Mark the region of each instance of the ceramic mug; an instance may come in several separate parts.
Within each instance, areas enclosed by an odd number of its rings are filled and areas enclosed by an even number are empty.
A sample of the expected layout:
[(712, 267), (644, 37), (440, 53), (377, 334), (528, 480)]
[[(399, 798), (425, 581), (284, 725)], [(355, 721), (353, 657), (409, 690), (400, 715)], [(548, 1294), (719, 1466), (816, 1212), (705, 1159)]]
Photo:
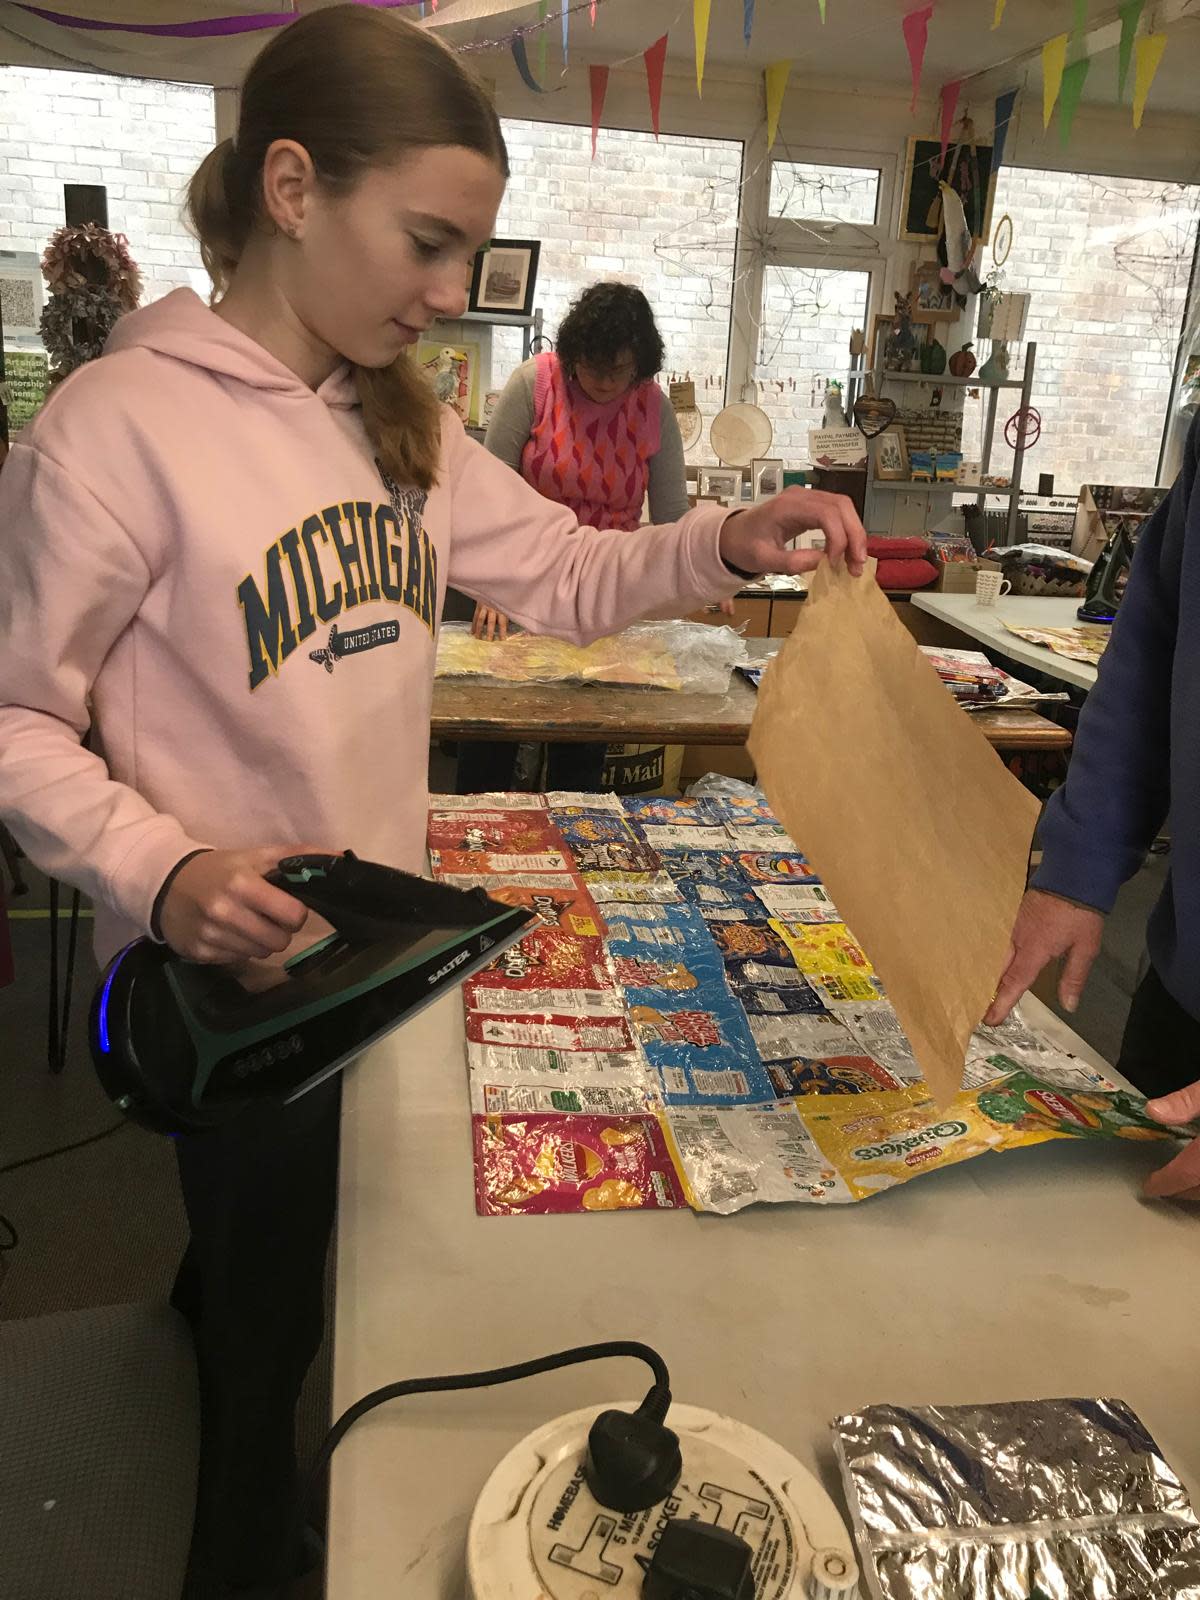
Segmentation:
[(976, 604), (982, 606), (994, 606), (998, 598), (1009, 593), (1013, 585), (998, 572), (982, 572), (977, 573), (975, 591)]

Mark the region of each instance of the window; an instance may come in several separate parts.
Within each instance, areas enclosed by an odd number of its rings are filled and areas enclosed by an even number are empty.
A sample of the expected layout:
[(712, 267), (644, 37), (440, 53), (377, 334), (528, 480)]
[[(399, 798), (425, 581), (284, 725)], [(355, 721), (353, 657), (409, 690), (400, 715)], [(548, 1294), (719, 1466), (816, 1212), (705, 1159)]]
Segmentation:
[(850, 364), (849, 341), (853, 328), (866, 328), (871, 281), (870, 271), (779, 266), (766, 267), (758, 356), (758, 404), (771, 418), (775, 433), (770, 455), (781, 457), (788, 465), (808, 460), (808, 431), (822, 424), (824, 395), (828, 378), (836, 376), (846, 390), (845, 373)]
[[(1022, 481), (1035, 488), (1039, 473), (1053, 473), (1056, 493), (1074, 494), (1085, 481), (1154, 484), (1197, 237), (1200, 186), (1004, 167), (998, 178), (994, 218), (1010, 214), (1015, 232), (1002, 286), (1032, 293), (1026, 337), (1038, 343), (1032, 400), (1044, 419), (1040, 442), (1026, 456)], [(979, 456), (983, 411), (980, 401), (966, 400), (963, 452)], [(991, 470), (1010, 472), (1013, 453), (1004, 445), (1001, 410)], [(1001, 405), (1017, 396), (1002, 392)]]
[(880, 172), (877, 168), (821, 165), (788, 161), (774, 161), (771, 174), (770, 213), (772, 218), (799, 219), (829, 218), (839, 222), (874, 226), (878, 219)]
[(143, 278), (143, 302), (148, 302), (181, 285), (208, 290), (197, 245), (182, 220), (181, 204), (188, 179), (215, 141), (214, 91), (206, 87), (43, 69), (0, 66), (0, 249), (41, 253), (51, 233), (64, 221), (63, 182), (102, 184), (107, 188), (109, 226), (126, 235)]
[[(608, 278), (635, 283), (649, 298), (666, 348), (663, 382), (673, 375), (693, 379), (706, 430), (690, 457), (707, 460), (707, 425), (724, 403), (742, 147), (737, 141), (674, 137), (605, 129), (593, 162), (590, 130), (580, 126), (504, 120), (513, 173), (497, 224), (498, 237), (540, 238), (542, 245), (536, 300), (551, 339), (573, 299), (590, 284)], [(494, 328), (492, 386), (499, 389), (521, 359), (521, 340), (517, 330)]]

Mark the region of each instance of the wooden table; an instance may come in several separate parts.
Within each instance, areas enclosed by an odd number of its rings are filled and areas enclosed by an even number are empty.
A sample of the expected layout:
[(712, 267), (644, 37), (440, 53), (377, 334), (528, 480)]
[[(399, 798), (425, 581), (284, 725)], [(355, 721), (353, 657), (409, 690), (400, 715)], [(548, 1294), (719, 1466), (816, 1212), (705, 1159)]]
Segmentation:
[[(688, 692), (564, 684), (516, 685), (467, 680), (435, 679), (431, 731), (437, 739), (587, 741), (742, 746), (748, 738), (757, 692), (737, 673), (724, 695), (701, 695)], [(1002, 752), (1068, 749), (1072, 739), (1068, 731), (1029, 709), (1006, 709), (971, 713), (972, 720), (992, 745)], [(785, 642), (780, 638), (747, 640), (754, 660), (768, 660)]]
[(1078, 626), (1079, 600), (1011, 595), (1000, 598), (994, 607), (979, 607), (973, 594), (948, 594), (921, 592), (913, 594), (911, 603), (921, 611), (944, 622), (974, 640), (1020, 664), (1088, 691), (1095, 685), (1098, 670), (1092, 665), (1054, 653), (1046, 646), (1031, 643), (1009, 632), (1004, 623), (1033, 628)]
[[(1141, 1180), (1167, 1156), (1161, 1144), (1072, 1140), (970, 1160), (854, 1206), (759, 1205), (729, 1217), (673, 1212), (495, 1218), (476, 1216), (461, 995), (451, 992), (364, 1056), (346, 1072), (339, 1183), (334, 1380), (335, 1415), (373, 1388), (411, 1376), (480, 1369), (603, 1338), (645, 1338), (667, 1358), (678, 1400), (719, 1410), (763, 1431), (820, 1474), (839, 1499), (827, 1432), (831, 1417), (872, 1402), (967, 1404), (1057, 1395), (1120, 1395), (1138, 1412), (1184, 1480), (1200, 1486), (1200, 1367), (1195, 1358), (1200, 1309), (1196, 1211), (1140, 1199)], [(527, 1432), (572, 1409), (640, 1396), (645, 1379), (624, 1363), (600, 1363), (477, 1394), (428, 1395), (385, 1404), (355, 1425), (332, 1458), (327, 1600), (464, 1600), (464, 1544), (470, 1512), (490, 1470)], [(1035, 1001), (1025, 1002), (1030, 1021), (1093, 1063), (1096, 1056)]]

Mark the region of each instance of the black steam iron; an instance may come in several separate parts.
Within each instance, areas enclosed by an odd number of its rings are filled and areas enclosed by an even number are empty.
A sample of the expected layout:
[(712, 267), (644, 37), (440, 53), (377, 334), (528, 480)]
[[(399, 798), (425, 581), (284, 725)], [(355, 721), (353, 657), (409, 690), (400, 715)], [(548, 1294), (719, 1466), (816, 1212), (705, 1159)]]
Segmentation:
[(279, 969), (257, 968), (269, 978), (268, 987), (250, 988), (234, 968), (186, 962), (164, 946), (143, 938), (127, 946), (109, 963), (92, 1002), (89, 1032), (94, 1065), (106, 1093), (128, 1117), (156, 1131), (178, 1134), (214, 1126), (254, 1099), (293, 1100), (342, 1068), (356, 1055), (517, 941), (535, 919), (531, 911), (494, 902), (480, 889), (456, 889), (347, 855), (285, 858), (267, 878), (325, 919), (336, 931)]
[(1077, 610), (1077, 618), (1084, 623), (1112, 623), (1120, 606), (1135, 550), (1136, 535), (1125, 519), (1120, 518), (1088, 577), (1084, 602)]

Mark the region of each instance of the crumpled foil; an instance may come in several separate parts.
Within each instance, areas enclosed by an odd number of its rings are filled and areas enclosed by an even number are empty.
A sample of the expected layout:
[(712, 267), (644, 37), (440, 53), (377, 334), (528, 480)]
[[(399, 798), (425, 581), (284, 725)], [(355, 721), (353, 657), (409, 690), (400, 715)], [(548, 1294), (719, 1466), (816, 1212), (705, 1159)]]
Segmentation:
[(982, 1406), (918, 1407), (876, 1406), (834, 1422), (835, 1442), (869, 1588), (876, 1600), (1200, 1600), (1200, 1526), (1178, 1478), (1135, 1413), (1116, 1399), (1063, 1399)]

